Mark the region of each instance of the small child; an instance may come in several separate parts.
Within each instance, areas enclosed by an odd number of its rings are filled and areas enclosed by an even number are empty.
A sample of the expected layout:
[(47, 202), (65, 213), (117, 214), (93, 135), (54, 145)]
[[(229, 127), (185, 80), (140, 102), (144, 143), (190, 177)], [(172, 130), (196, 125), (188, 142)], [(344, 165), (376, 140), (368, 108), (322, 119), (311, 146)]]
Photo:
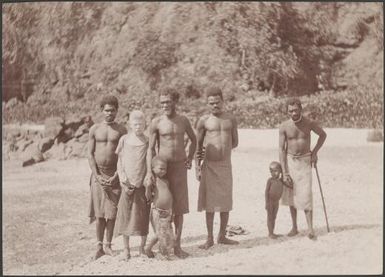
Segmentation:
[(159, 239), (159, 248), (161, 253), (164, 257), (169, 258), (169, 255), (173, 248), (174, 244), (174, 237), (171, 223), (172, 221), (172, 213), (173, 199), (169, 187), (169, 181), (165, 178), (167, 171), (167, 165), (166, 161), (157, 156), (152, 159), (152, 169), (156, 177), (154, 190), (153, 205), (150, 214), (151, 222), (155, 235), (150, 242), (145, 251), (148, 257), (154, 258), (154, 253), (152, 252), (152, 248), (157, 242)]
[(146, 242), (149, 226), (149, 217), (150, 207), (145, 196), (145, 189), (143, 183), (146, 173), (146, 157), (148, 146), (148, 138), (143, 134), (146, 124), (144, 114), (140, 111), (132, 111), (129, 120), (130, 129), (129, 133), (120, 138), (116, 151), (118, 155), (118, 160), (117, 167), (119, 179), (123, 190), (119, 199), (117, 215), (114, 231), (114, 236), (123, 235), (124, 245), (125, 249), (123, 255), (124, 260), (130, 260), (129, 236), (141, 236), (141, 244), (139, 248), (139, 255), (144, 255), (144, 247)]
[(282, 195), (283, 191), (283, 185), (287, 185), (282, 181), (282, 168), (279, 162), (274, 161), (271, 162), (269, 167), (271, 175), (267, 182), (265, 193), (265, 208), (267, 211), (267, 224), (270, 238), (275, 239), (278, 237), (276, 234), (274, 234), (275, 221), (279, 206), (279, 201)]

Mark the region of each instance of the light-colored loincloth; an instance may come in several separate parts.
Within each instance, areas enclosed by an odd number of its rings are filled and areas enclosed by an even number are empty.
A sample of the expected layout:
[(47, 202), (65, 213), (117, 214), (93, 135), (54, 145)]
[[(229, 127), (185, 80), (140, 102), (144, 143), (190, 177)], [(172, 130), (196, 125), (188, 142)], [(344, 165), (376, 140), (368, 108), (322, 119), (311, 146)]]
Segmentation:
[(159, 241), (159, 249), (162, 255), (167, 256), (172, 253), (172, 251), (174, 244), (174, 237), (172, 225), (172, 210), (165, 210), (157, 208), (153, 206), (151, 210), (151, 214), (150, 215), (151, 219), (151, 223), (153, 227), (154, 231), (158, 237)]
[(233, 184), (232, 179), (232, 168), (231, 161), (232, 160), (228, 159), (223, 161), (212, 161), (204, 160), (201, 170), (201, 179), (199, 188), (198, 203), (198, 211), (217, 212), (228, 212), (232, 210), (232, 188)]
[[(118, 178), (117, 177), (111, 186), (111, 190), (108, 192), (103, 191), (102, 187), (96, 180), (92, 173), (90, 180), (90, 189), (91, 195), (90, 200), (89, 211), (90, 223), (92, 223), (96, 218), (115, 219), (117, 212), (117, 207), (119, 200), (121, 189)], [(107, 179), (113, 176), (117, 168), (106, 168), (98, 167), (99, 171), (103, 178)]]
[(286, 205), (293, 206), (297, 209), (302, 210), (312, 210), (313, 206), (312, 195), (312, 180), (311, 157), (311, 152), (303, 155), (295, 155), (287, 154), (287, 158), (288, 172), (293, 181), (293, 190), (285, 186), (283, 188), (283, 192), (281, 200), (281, 204)]

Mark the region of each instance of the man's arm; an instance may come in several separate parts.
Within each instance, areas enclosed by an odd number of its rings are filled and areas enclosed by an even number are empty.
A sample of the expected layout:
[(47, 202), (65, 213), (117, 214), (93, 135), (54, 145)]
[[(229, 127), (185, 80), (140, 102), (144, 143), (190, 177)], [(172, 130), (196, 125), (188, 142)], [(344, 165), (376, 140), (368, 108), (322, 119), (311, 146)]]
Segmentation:
[(150, 186), (154, 179), (154, 175), (153, 177), (151, 162), (153, 158), (156, 154), (155, 147), (156, 146), (157, 134), (158, 130), (157, 129), (157, 118), (153, 119), (149, 127), (149, 146), (148, 148), (146, 160), (147, 164), (147, 171), (145, 183), (145, 186)]
[(191, 161), (193, 160), (196, 148), (197, 142), (195, 134), (189, 121), (185, 116), (186, 132), (191, 142), (189, 146), (188, 161), (187, 159), (188, 164), (187, 167), (190, 168), (191, 168)]
[(313, 131), (319, 136), (316, 144), (314, 148), (311, 152), (311, 163), (315, 165), (313, 166), (316, 166), (317, 160), (317, 154), (320, 148), (321, 148), (325, 141), (327, 136), (326, 132), (317, 124), (314, 122), (311, 122), (310, 124), (312, 132)]
[(238, 128), (237, 121), (235, 117), (232, 117), (233, 126), (232, 131), (232, 148), (236, 148), (238, 145)]
[(202, 117), (198, 120), (196, 129), (197, 135), (197, 155), (196, 155), (194, 160), (195, 162), (195, 168), (196, 178), (199, 182), (200, 180), (201, 175), (200, 168), (200, 164), (203, 158), (203, 144), (206, 132), (206, 130), (204, 126), (205, 118), (206, 117)]
[(285, 129), (283, 124), (281, 124), (281, 126), (279, 128), (279, 158), (281, 165), (282, 168), (283, 182), (291, 184), (292, 182), (288, 172), (287, 159), (287, 141)]
[(101, 184), (103, 184), (105, 180), (100, 176), (95, 159), (94, 155), (95, 149), (95, 142), (96, 144), (95, 137), (95, 130), (97, 127), (97, 125), (93, 125), (90, 130), (89, 133), (89, 137), (87, 151), (88, 160), (92, 173), (95, 177), (97, 181)]

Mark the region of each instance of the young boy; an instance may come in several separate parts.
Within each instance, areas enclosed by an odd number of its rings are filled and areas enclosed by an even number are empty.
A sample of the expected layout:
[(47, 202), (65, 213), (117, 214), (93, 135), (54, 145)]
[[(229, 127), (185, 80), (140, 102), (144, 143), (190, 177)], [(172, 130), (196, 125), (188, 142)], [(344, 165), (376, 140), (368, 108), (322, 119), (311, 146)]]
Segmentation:
[(130, 260), (129, 236), (141, 236), (141, 244), (139, 248), (139, 255), (144, 255), (144, 248), (146, 241), (148, 232), (150, 207), (145, 196), (145, 188), (143, 185), (143, 181), (146, 174), (146, 158), (148, 146), (148, 139), (143, 133), (146, 127), (145, 116), (141, 111), (136, 110), (131, 112), (129, 122), (130, 132), (120, 138), (116, 151), (118, 158), (117, 168), (120, 182), (123, 192), (120, 197), (118, 208), (114, 236), (123, 235), (124, 245), (125, 249), (123, 255), (125, 260)]
[(270, 238), (275, 239), (278, 237), (276, 234), (274, 234), (275, 221), (279, 206), (279, 201), (282, 195), (284, 185), (287, 186), (282, 180), (282, 169), (280, 163), (275, 161), (271, 162), (269, 167), (271, 175), (267, 182), (265, 193), (265, 208), (267, 211), (267, 224)]
[(169, 182), (165, 178), (167, 171), (167, 162), (158, 156), (157, 156), (152, 159), (152, 169), (156, 178), (155, 183), (153, 202), (153, 205), (150, 213), (151, 221), (155, 235), (146, 248), (145, 252), (149, 258), (154, 258), (154, 253), (152, 252), (152, 248), (157, 242), (159, 239), (159, 248), (162, 255), (168, 258), (174, 246), (174, 237), (171, 223), (172, 221), (172, 213), (173, 199), (169, 187)]

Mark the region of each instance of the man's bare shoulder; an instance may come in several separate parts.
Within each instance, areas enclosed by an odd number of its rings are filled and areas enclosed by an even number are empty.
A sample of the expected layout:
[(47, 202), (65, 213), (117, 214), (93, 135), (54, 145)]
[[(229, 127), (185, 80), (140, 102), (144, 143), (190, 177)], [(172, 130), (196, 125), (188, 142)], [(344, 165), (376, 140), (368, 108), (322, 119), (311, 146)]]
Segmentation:
[(224, 114), (223, 112), (223, 119), (229, 119), (233, 121), (237, 120), (236, 119), (236, 118), (233, 114), (229, 112), (225, 112)]
[(290, 120), (283, 121), (279, 126), (279, 130), (283, 131), (283, 130), (287, 129), (290, 125), (291, 122), (290, 121), (292, 120), (288, 119)]
[(159, 123), (162, 119), (163, 118), (162, 115), (158, 115), (160, 116), (157, 116), (151, 120), (151, 123), (150, 123), (152, 127), (157, 127)]
[(127, 134), (127, 129), (123, 124), (117, 123), (116, 122), (116, 127), (120, 134), (121, 132), (122, 136), (123, 134)]
[(89, 131), (89, 133), (93, 133), (99, 128), (100, 128), (101, 123), (100, 125), (100, 123), (96, 123), (92, 125)]
[(183, 122), (183, 123), (188, 124), (190, 123), (188, 118), (184, 115), (177, 115), (177, 118)]

